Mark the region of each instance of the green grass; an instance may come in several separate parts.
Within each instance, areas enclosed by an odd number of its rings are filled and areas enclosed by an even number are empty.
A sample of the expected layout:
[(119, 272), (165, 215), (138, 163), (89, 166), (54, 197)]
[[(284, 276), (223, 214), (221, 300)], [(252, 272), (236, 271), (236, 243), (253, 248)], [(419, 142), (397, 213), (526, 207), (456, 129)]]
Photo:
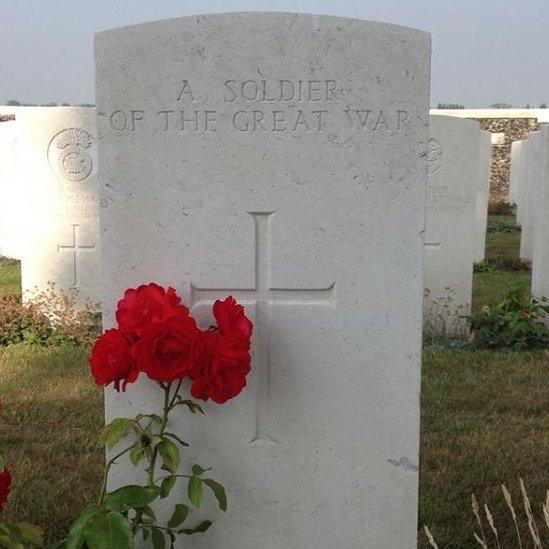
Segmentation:
[(0, 257), (0, 295), (14, 294), (21, 295), (21, 283), (20, 262), (13, 260)]
[[(549, 360), (545, 354), (480, 351), (451, 351), (429, 349), (424, 352), (423, 369), (420, 489), (420, 525), (427, 523), (441, 547), (458, 549), (478, 546), (472, 537), (475, 526), (470, 504), (470, 495), (474, 492), (481, 503), (487, 502), (497, 524), (503, 548), (516, 547), (513, 524), (501, 494), (501, 483), (505, 483), (513, 495), (526, 547), (531, 546), (518, 489), (518, 477), (523, 477), (539, 520), (539, 508), (549, 484), (549, 453), (547, 449), (547, 434), (549, 430)], [(429, 547), (421, 534), (419, 547)], [(540, 520), (546, 541), (548, 531)]]
[(478, 311), (484, 306), (493, 302), (503, 291), (509, 284), (516, 284), (525, 288), (529, 291), (531, 283), (531, 274), (527, 272), (502, 272), (500, 273), (475, 273), (473, 281), (473, 311)]
[(88, 350), (68, 347), (38, 347), (12, 345), (0, 349), (0, 390), (2, 405), (0, 420), (0, 432), (1, 448), (14, 477), (12, 496), (3, 516), (4, 520), (28, 521), (43, 526), (50, 541), (61, 538), (67, 531), (69, 525), (86, 504), (97, 497), (103, 460), (103, 452), (98, 442), (98, 434), (103, 423), (103, 393), (93, 383), (88, 370)]
[(486, 259), (495, 259), (509, 257), (519, 257), (520, 241), (520, 235), (519, 231), (514, 233), (488, 233), (486, 239)]

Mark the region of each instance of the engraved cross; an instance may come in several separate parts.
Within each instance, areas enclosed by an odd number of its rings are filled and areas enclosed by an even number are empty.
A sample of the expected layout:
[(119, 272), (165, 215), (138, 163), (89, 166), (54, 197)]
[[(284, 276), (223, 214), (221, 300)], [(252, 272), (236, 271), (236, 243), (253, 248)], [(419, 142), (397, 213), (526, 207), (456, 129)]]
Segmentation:
[(70, 252), (73, 257), (73, 288), (78, 288), (80, 283), (80, 269), (78, 261), (78, 254), (80, 251), (85, 252), (95, 251), (95, 244), (91, 245), (81, 245), (79, 242), (79, 224), (72, 224), (72, 230), (73, 236), (71, 245), (64, 245), (58, 244), (58, 252)]
[(240, 288), (200, 288), (191, 284), (191, 302), (193, 307), (212, 304), (216, 299), (224, 299), (230, 294), (241, 304), (255, 307), (255, 318), (253, 348), (253, 360), (256, 383), (255, 421), (254, 433), (249, 444), (256, 446), (272, 446), (278, 443), (269, 424), (270, 419), (271, 383), (272, 374), (270, 346), (271, 320), (271, 307), (279, 305), (309, 306), (307, 305), (335, 306), (335, 283), (323, 288), (274, 288), (271, 279), (271, 222), (275, 212), (249, 212), (255, 222), (255, 287), (250, 289)]

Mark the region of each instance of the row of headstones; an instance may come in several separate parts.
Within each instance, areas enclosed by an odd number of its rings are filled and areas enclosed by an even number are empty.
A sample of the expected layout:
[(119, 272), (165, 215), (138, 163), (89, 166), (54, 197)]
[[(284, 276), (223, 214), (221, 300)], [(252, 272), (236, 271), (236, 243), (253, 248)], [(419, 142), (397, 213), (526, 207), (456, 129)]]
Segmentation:
[[(73, 107), (4, 109), (0, 108), (15, 115), (17, 119), (0, 124), (0, 187), (3, 200), (0, 218), (0, 255), (22, 260), (22, 282), (24, 295), (31, 296), (53, 282), (60, 291), (78, 291), (79, 302), (100, 303), (99, 183), (97, 177), (95, 109)], [(468, 314), (471, 303), (473, 263), (484, 258), (488, 195), (489, 189), (490, 133), (480, 130), (477, 122), (435, 115), (430, 117), (430, 138), (428, 146), (424, 285), (426, 289), (425, 314), (451, 324), (457, 314)]]
[(532, 262), (532, 296), (539, 299), (549, 297), (549, 144), (549, 125), (542, 124), (540, 129), (532, 134), (525, 140), (517, 141), (512, 144), (511, 160), (511, 174), (509, 196), (510, 203), (516, 204), (516, 219), (521, 226), (520, 259)]
[[(183, 540), (193, 549), (378, 548), (407, 549), (416, 545), (419, 444), (420, 372), (424, 241), (428, 242), (432, 271), (452, 275), (447, 286), (458, 285), (454, 269), (470, 279), (474, 257), (481, 257), (487, 183), (478, 173), (487, 162), (483, 135), (474, 122), (433, 118), (429, 137), (430, 37), (424, 32), (381, 23), (305, 14), (251, 13), (187, 17), (109, 31), (96, 35), (96, 91), (99, 173), (95, 172), (93, 111), (47, 109), (16, 117), (18, 185), (26, 214), (15, 214), (24, 225), (23, 279), (26, 287), (51, 277), (60, 257), (72, 254), (63, 283), (88, 288), (94, 299), (99, 275), (98, 207), (101, 219), (102, 310), (105, 327), (113, 327), (116, 303), (126, 288), (151, 281), (175, 286), (204, 329), (211, 324), (209, 304), (230, 293), (243, 303), (254, 322), (253, 371), (247, 390), (220, 410), (211, 405), (208, 420), (183, 414), (174, 420), (173, 431), (193, 443), (183, 461), (215, 467), (215, 478), (230, 488), (229, 513), (204, 535)], [(155, 386), (143, 377), (124, 393), (106, 392), (106, 419), (158, 411), (159, 399)], [(132, 466), (118, 465), (111, 485), (139, 482)], [(427, 190), (427, 151), (431, 179)], [(429, 216), (424, 234), (426, 202)]]
[(57, 290), (78, 293), (78, 305), (98, 303), (100, 299), (99, 188), (97, 176), (97, 153), (95, 123), (95, 109), (75, 107), (0, 107), (0, 113), (15, 115), (16, 119), (0, 123), (0, 255), (21, 260), (23, 295), (28, 298), (45, 291), (52, 282)]

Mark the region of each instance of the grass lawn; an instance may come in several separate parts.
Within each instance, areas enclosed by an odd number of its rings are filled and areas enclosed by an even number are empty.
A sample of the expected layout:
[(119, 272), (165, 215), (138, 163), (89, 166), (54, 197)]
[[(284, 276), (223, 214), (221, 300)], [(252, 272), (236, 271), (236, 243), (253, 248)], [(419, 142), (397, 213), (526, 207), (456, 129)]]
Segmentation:
[(531, 274), (528, 272), (499, 272), (495, 273), (475, 273), (473, 287), (473, 303), (472, 307), (475, 312), (480, 309), (485, 305), (489, 304), (509, 285), (513, 284), (520, 285), (529, 291), (531, 283)]
[[(475, 526), (470, 506), (470, 494), (474, 492), (481, 503), (488, 502), (498, 527), (502, 548), (515, 547), (513, 524), (506, 510), (500, 489), (502, 481), (511, 490), (520, 521), (524, 547), (531, 547), (518, 490), (517, 478), (523, 477), (536, 511), (549, 485), (549, 453), (547, 449), (549, 426), (549, 359), (545, 353), (530, 353), (445, 350), (435, 347), (424, 350), (423, 371), (421, 459), (420, 470), (420, 523), (430, 527), (441, 548), (478, 548), (472, 536)], [(0, 420), (0, 444), (14, 473), (14, 492), (5, 512), (5, 520), (27, 520), (45, 526), (49, 541), (61, 538), (85, 504), (97, 496), (103, 453), (96, 438), (103, 421), (102, 394), (92, 383), (88, 371), (86, 350), (74, 348), (45, 348), (14, 345), (0, 349), (0, 397), (4, 405)], [(529, 286), (530, 273), (499, 272), (474, 274), (474, 308), (486, 304), (512, 280)], [(512, 257), (518, 253), (518, 233), (488, 233), (487, 257), (500, 253)], [(18, 265), (0, 263), (0, 292), (20, 292)], [(420, 548), (429, 546), (420, 534)], [(497, 219), (513, 223), (513, 218)]]
[(20, 264), (18, 261), (0, 257), (0, 295), (15, 294), (21, 294), (21, 285)]
[[(470, 496), (473, 491), (481, 504), (487, 503), (494, 517), (499, 533), (502, 548), (517, 548), (513, 523), (501, 494), (501, 482), (511, 491), (519, 519), (524, 547), (532, 547), (523, 510), (517, 479), (522, 477), (527, 487), (532, 504), (548, 542), (549, 530), (544, 527), (539, 511), (549, 485), (549, 454), (547, 447), (549, 428), (549, 360), (543, 352), (539, 354), (484, 351), (452, 351), (428, 348), (424, 353), (422, 376), (422, 425), (420, 475), (420, 508), (419, 525), (428, 524), (441, 548), (460, 548), (479, 547), (474, 540), (475, 520), (471, 511)], [(430, 547), (420, 534), (420, 548)], [(492, 537), (490, 547), (495, 547)]]
[(103, 452), (97, 437), (103, 423), (103, 393), (94, 384), (89, 374), (87, 349), (14, 345), (0, 348), (0, 392), (2, 403), (0, 419), (0, 444), (14, 477), (12, 496), (3, 516), (4, 520), (22, 520), (43, 525), (50, 540), (59, 539), (65, 534), (70, 523), (86, 504), (97, 497), (103, 460)]

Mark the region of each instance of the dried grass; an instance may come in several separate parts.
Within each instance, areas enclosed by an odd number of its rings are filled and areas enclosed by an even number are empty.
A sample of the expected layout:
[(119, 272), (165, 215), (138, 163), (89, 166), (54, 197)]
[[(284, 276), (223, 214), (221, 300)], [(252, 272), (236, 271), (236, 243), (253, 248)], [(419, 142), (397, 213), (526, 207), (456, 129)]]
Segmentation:
[[(537, 549), (543, 549), (542, 539), (524, 482), (519, 477), (519, 484), (524, 510), (525, 519), (527, 523), (533, 545)], [(485, 536), (479, 504), (475, 494), (471, 494), (471, 507), (473, 514), (480, 529), (481, 535), (479, 536), (477, 532), (473, 532), (473, 539), (484, 549), (488, 549), (494, 546), (489, 544)], [(502, 484), (502, 493), (511, 517), (514, 523), (515, 529), (517, 536), (517, 547), (524, 548), (520, 534), (517, 514), (513, 505), (511, 495), (506, 486)], [(494, 518), (489, 509), (488, 505), (484, 502), (484, 510), (488, 524), (494, 536), (495, 547), (501, 549), (498, 533)], [(549, 489), (547, 492), (546, 501), (541, 503), (541, 513), (549, 532)], [(427, 526), (424, 526), (424, 530), (428, 543), (433, 547), (438, 547), (433, 535)]]

